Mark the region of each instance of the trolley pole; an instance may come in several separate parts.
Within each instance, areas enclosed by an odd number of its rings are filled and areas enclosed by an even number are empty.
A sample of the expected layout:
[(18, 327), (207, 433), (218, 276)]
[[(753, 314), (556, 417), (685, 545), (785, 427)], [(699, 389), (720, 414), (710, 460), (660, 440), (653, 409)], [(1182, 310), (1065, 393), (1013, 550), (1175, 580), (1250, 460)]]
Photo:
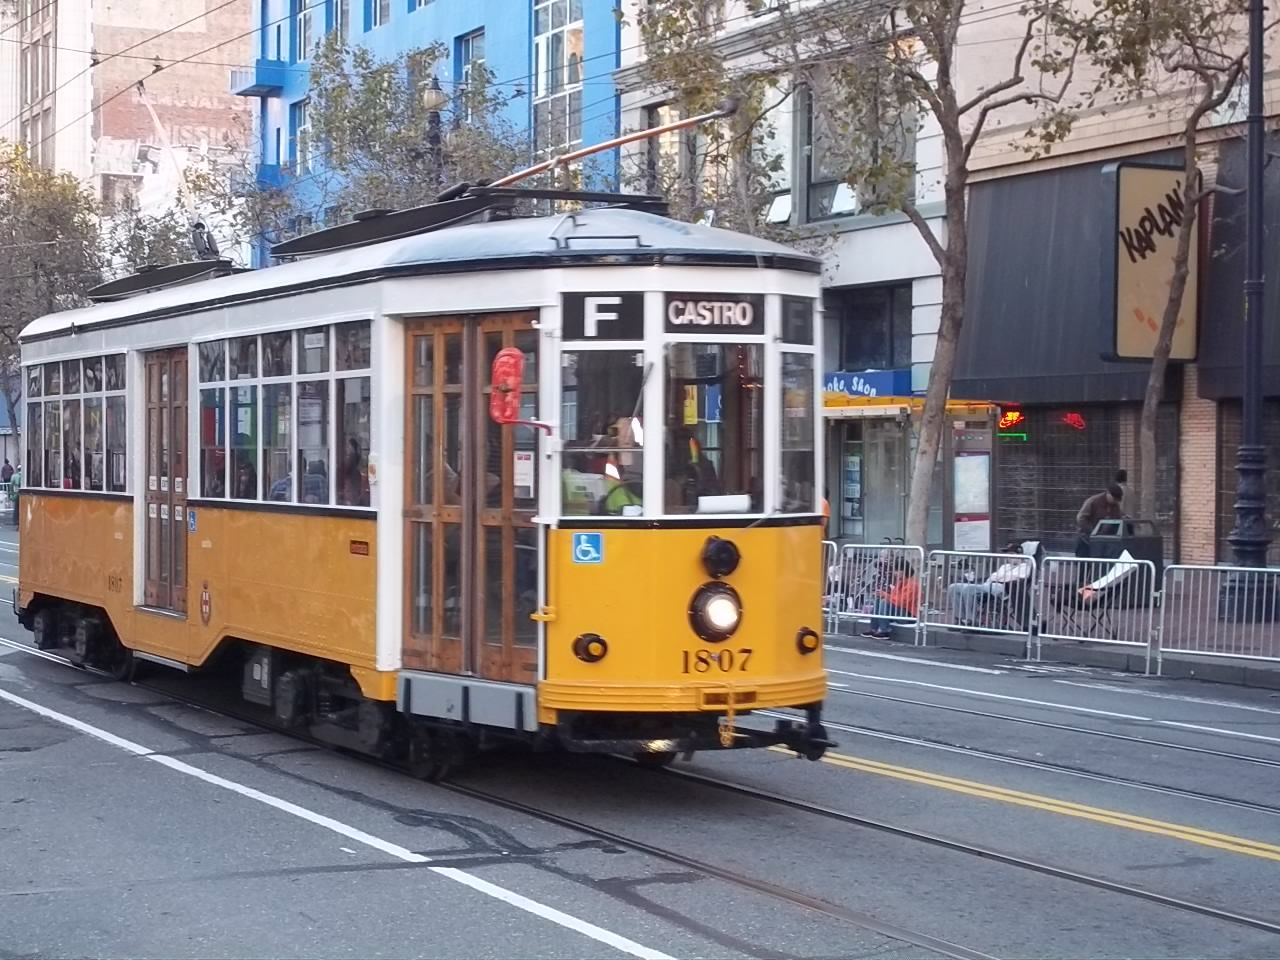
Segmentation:
[(1265, 144), (1263, 89), (1264, 51), (1264, 0), (1249, 0), (1249, 102), (1247, 122), (1246, 239), (1246, 277), (1244, 283), (1244, 319), (1242, 351), (1242, 431), (1236, 466), (1238, 476), (1235, 510), (1235, 526), (1229, 538), (1237, 567), (1265, 567), (1269, 539), (1266, 521), (1266, 451), (1263, 441), (1262, 418), (1262, 366), (1264, 313), (1263, 244), (1264, 189), (1263, 184)]

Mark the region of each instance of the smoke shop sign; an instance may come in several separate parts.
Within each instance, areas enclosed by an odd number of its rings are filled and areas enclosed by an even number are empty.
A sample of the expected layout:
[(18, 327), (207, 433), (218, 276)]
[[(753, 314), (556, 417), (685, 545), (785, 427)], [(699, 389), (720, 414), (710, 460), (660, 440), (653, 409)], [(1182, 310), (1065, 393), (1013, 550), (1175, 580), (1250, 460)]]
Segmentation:
[(833, 372), (826, 375), (824, 386), (824, 407), (845, 406), (855, 399), (901, 396), (911, 395), (910, 369), (897, 370), (873, 370), (857, 372)]

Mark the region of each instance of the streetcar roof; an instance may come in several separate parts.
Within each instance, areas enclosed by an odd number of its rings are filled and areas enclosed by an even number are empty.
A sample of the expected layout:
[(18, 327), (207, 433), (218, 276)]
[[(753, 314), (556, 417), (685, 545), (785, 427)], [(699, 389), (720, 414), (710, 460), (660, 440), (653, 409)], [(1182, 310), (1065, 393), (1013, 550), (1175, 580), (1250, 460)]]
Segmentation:
[(219, 308), (250, 300), (277, 297), (407, 275), (448, 274), (505, 269), (532, 269), (595, 264), (654, 264), (759, 267), (818, 273), (821, 261), (783, 245), (736, 232), (673, 220), (646, 212), (616, 208), (595, 208), (551, 217), (524, 218), (463, 225), (255, 270), (154, 291), (124, 300), (45, 315), (26, 325), (19, 338), (24, 341), (48, 339), (70, 332)]

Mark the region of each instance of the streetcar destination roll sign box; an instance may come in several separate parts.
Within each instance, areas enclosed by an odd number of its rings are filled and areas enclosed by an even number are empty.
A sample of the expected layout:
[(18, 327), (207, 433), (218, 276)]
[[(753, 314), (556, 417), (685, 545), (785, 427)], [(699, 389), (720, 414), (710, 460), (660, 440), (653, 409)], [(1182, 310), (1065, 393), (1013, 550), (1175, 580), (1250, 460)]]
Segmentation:
[(669, 293), (666, 297), (664, 319), (665, 330), (669, 333), (718, 335), (731, 334), (764, 334), (764, 299), (762, 295)]

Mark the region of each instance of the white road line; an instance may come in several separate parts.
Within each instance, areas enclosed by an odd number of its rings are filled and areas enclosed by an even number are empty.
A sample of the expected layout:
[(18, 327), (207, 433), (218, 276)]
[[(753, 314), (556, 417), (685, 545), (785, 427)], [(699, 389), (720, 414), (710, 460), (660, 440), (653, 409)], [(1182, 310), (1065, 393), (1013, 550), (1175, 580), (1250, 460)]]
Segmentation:
[(1110, 718), (1150, 723), (1156, 725), (1264, 742), (1280, 744), (1280, 738), (1227, 729), (1143, 716), (1096, 709), (1077, 705), (1031, 699), (985, 691), (954, 687), (913, 680), (861, 674), (829, 669), (828, 672), (874, 681), (907, 685), (997, 700)]
[(454, 880), (480, 892), (614, 948), (621, 952), (647, 960), (674, 960), (670, 956), (642, 945), (583, 920), (577, 918), (458, 869), (446, 867), (431, 867), (431, 871)]
[(1006, 673), (1004, 670), (930, 660), (924, 658), (855, 649), (851, 648), (827, 645), (825, 649), (829, 652), (909, 663), (991, 675), (1000, 675)]
[(1216, 706), (1280, 716), (1280, 709), (1272, 708), (1217, 699), (1203, 698), (1123, 687), (1116, 687), (1105, 684), (1059, 679), (1052, 682), (1067, 685), (1121, 694), (1129, 694), (1151, 698), (1203, 705)]
[[(140, 757), (204, 782), (258, 802), (406, 862), (429, 863), (430, 858), (293, 803), (209, 772), (22, 697), (0, 688), (0, 699)], [(668, 955), (458, 869), (445, 867), (427, 867), (430, 871), (535, 916), (642, 960), (675, 960)]]

